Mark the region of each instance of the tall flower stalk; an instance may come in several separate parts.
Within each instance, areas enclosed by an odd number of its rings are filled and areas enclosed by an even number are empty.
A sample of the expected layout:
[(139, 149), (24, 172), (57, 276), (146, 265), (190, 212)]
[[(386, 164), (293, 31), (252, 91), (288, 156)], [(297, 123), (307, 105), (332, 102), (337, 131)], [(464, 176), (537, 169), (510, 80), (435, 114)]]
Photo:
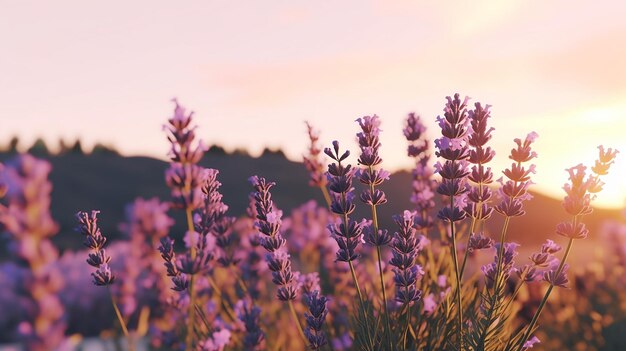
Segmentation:
[[(336, 254), (336, 261), (344, 262), (348, 263), (359, 301), (363, 318), (368, 319), (363, 296), (353, 263), (359, 256), (356, 252), (361, 240), (363, 233), (363, 222), (359, 222), (355, 221), (349, 217), (355, 210), (353, 187), (352, 183), (355, 171), (350, 164), (344, 166), (343, 162), (349, 157), (350, 153), (347, 149), (344, 153), (340, 153), (339, 142), (333, 141), (333, 148), (325, 148), (323, 152), (335, 162), (328, 165), (328, 170), (327, 174), (330, 192), (332, 200), (330, 208), (332, 212), (341, 217), (341, 223), (328, 224), (328, 229), (340, 248)], [(366, 340), (370, 349), (374, 348), (374, 341), (370, 333), (369, 326), (366, 329)]]
[[(86, 263), (96, 268), (95, 272), (91, 273), (94, 285), (108, 287), (112, 285), (115, 280), (115, 276), (110, 269), (109, 264), (111, 258), (106, 252), (104, 246), (107, 241), (106, 237), (102, 234), (97, 222), (98, 220), (97, 216), (100, 211), (93, 210), (89, 212), (80, 211), (76, 215), (78, 222), (77, 231), (86, 237), (83, 244), (90, 249)], [(114, 309), (124, 335), (128, 341), (129, 349), (133, 351), (135, 348), (130, 336), (127, 326), (113, 294), (109, 288), (109, 293), (112, 305)]]
[(266, 181), (265, 178), (254, 176), (249, 179), (255, 190), (254, 196), (257, 219), (255, 224), (259, 232), (262, 234), (260, 238), (260, 244), (269, 252), (266, 256), (266, 261), (269, 268), (272, 272), (272, 282), (278, 286), (277, 296), (279, 300), (287, 302), (293, 319), (305, 344), (307, 340), (297, 315), (293, 303), (297, 296), (298, 290), (294, 273), (292, 271), (292, 266), (290, 257), (285, 247), (286, 241), (282, 236), (280, 231), (282, 222), (282, 211), (274, 208), (274, 204), (272, 200), (270, 190), (276, 183)]
[(438, 173), (442, 177), (436, 191), (447, 199), (448, 204), (439, 211), (438, 217), (449, 224), (451, 245), (450, 249), (452, 254), (455, 276), (456, 288), (455, 292), (457, 309), (457, 337), (460, 349), (463, 344), (463, 310), (461, 293), (462, 291), (459, 264), (457, 256), (457, 236), (455, 223), (464, 219), (467, 215), (462, 209), (463, 201), (460, 197), (467, 192), (466, 179), (469, 173), (466, 160), (469, 156), (469, 151), (467, 146), (466, 137), (468, 130), (467, 97), (462, 102), (458, 94), (454, 94), (454, 98), (447, 97), (448, 101), (444, 109), (444, 118), (437, 117), (442, 134), (442, 138), (435, 140), (435, 144), (438, 150), (435, 154), (445, 160), (443, 164), (438, 163)]
[(6, 207), (0, 205), (0, 234), (8, 234), (9, 239), (8, 251), (19, 266), (24, 268), (20, 282), (20, 295), (27, 303), (22, 320), (18, 327), (17, 334), (28, 350), (38, 351), (61, 347), (65, 341), (64, 333), (66, 328), (63, 308), (59, 294), (64, 285), (64, 277), (54, 264), (58, 257), (58, 251), (52, 243), (51, 238), (58, 232), (58, 226), (51, 216), (50, 209), (52, 185), (48, 178), (51, 168), (50, 162), (37, 159), (27, 153), (9, 160), (4, 168), (0, 164), (0, 195), (6, 195)]
[(406, 118), (405, 125), (403, 132), (409, 144), (407, 148), (407, 155), (415, 159), (415, 166), (412, 172), (412, 192), (410, 200), (415, 206), (416, 214), (414, 218), (415, 223), (423, 233), (433, 226), (433, 220), (429, 212), (435, 207), (434, 196), (434, 192), (436, 188), (436, 184), (432, 177), (433, 173), (430, 164), (429, 143), (425, 136), (426, 128), (420, 117), (414, 113), (410, 113)]
[(585, 166), (580, 164), (567, 170), (569, 174), (569, 183), (565, 184), (563, 188), (566, 193), (563, 203), (564, 210), (573, 217), (571, 222), (563, 222), (557, 225), (556, 233), (569, 239), (566, 249), (558, 266), (555, 270), (545, 271), (543, 278), (549, 285), (533, 317), (519, 340), (516, 344), (519, 351), (523, 350), (535, 328), (539, 317), (552, 291), (555, 286), (565, 287), (568, 281), (566, 274), (568, 265), (565, 263), (571, 251), (574, 240), (587, 238), (589, 232), (582, 220), (583, 216), (592, 213), (591, 201), (595, 198), (597, 193), (601, 191), (604, 184), (599, 178), (607, 174), (618, 152), (610, 148), (605, 150), (603, 146), (599, 146), (599, 156), (591, 170), (591, 174), (587, 175)]
[[(202, 168), (196, 165), (203, 157), (205, 149), (202, 143), (195, 143), (195, 131), (196, 127), (191, 125), (193, 113), (187, 114), (184, 108), (174, 99), (175, 104), (174, 115), (168, 120), (168, 124), (164, 126), (171, 144), (169, 155), (171, 160), (170, 167), (166, 172), (166, 183), (171, 189), (174, 207), (185, 210), (188, 232), (194, 232), (192, 212), (197, 208), (202, 204), (202, 196), (200, 187), (202, 183)], [(187, 349), (193, 348), (194, 340), (194, 335), (196, 292), (194, 288), (195, 282), (195, 275), (191, 275), (189, 282), (189, 289), (190, 300), (188, 312), (188, 318), (186, 342)], [(190, 260), (196, 260), (196, 244), (190, 244)]]
[(387, 201), (385, 194), (382, 190), (376, 188), (389, 178), (390, 173), (381, 168), (376, 168), (381, 164), (382, 159), (379, 155), (379, 149), (381, 145), (379, 138), (380, 130), (380, 120), (378, 116), (374, 115), (357, 119), (362, 132), (357, 133), (358, 144), (361, 152), (357, 162), (363, 167), (357, 173), (360, 182), (367, 187), (361, 194), (360, 198), (362, 202), (370, 206), (372, 218), (372, 224), (366, 232), (365, 241), (369, 244), (376, 247), (378, 269), (382, 295), (382, 299), (381, 304), (383, 308), (386, 327), (386, 336), (388, 339), (389, 347), (392, 348), (390, 335), (391, 331), (389, 320), (389, 313), (387, 305), (387, 298), (382, 261), (381, 247), (386, 246), (392, 240), (387, 230), (380, 230), (378, 218), (377, 207), (386, 203)]
[(492, 194), (489, 185), (493, 183), (493, 174), (490, 167), (484, 166), (491, 161), (495, 155), (495, 151), (485, 144), (492, 138), (491, 134), (494, 128), (489, 128), (487, 123), (490, 116), (490, 105), (483, 106), (479, 103), (475, 103), (475, 108), (467, 113), (470, 120), (471, 132), (468, 136), (468, 144), (470, 148), (469, 155), (467, 161), (472, 164), (471, 171), (467, 178), (473, 183), (467, 194), (467, 204), (464, 210), (471, 219), (467, 245), (460, 271), (461, 280), (462, 279), (469, 252), (470, 241), (475, 234), (482, 234), (480, 231), (482, 223), (491, 216), (493, 209), (489, 204)]
[(516, 249), (519, 245), (515, 243), (509, 243), (505, 242), (510, 220), (515, 217), (519, 217), (525, 214), (523, 202), (533, 198), (527, 189), (532, 185), (531, 174), (535, 172), (535, 165), (524, 166), (528, 162), (537, 157), (537, 153), (531, 149), (532, 144), (538, 136), (535, 132), (530, 132), (523, 141), (517, 138), (513, 140), (517, 146), (511, 150), (509, 157), (513, 162), (511, 167), (503, 171), (506, 181), (502, 178), (498, 180), (501, 185), (498, 191), (500, 203), (493, 209), (505, 217), (499, 239), (496, 244), (496, 254), (494, 262), (482, 268), (486, 279), (486, 292), (482, 295), (481, 308), (483, 312), (474, 329), (473, 342), (478, 349), (483, 349), (492, 343), (500, 343), (498, 336), (503, 333), (503, 327), (506, 320), (506, 284), (513, 270), (513, 259), (517, 254)]
[(306, 123), (309, 140), (308, 154), (303, 157), (303, 162), (309, 174), (309, 185), (320, 189), (326, 202), (327, 206), (331, 206), (331, 199), (327, 187), (327, 181), (324, 170), (325, 169), (324, 164), (320, 158), (321, 149), (318, 144), (319, 138), (319, 132), (315, 130), (311, 124), (307, 121)]
[(394, 233), (391, 245), (393, 256), (389, 263), (394, 267), (394, 280), (396, 287), (396, 295), (395, 300), (407, 309), (407, 326), (405, 330), (403, 343), (406, 347), (406, 334), (410, 328), (411, 316), (411, 309), (412, 305), (421, 299), (422, 292), (416, 288), (417, 282), (424, 274), (422, 267), (415, 262), (421, 248), (423, 237), (419, 238), (416, 236), (415, 221), (415, 214), (409, 211), (404, 211), (403, 216), (395, 215), (394, 220), (398, 227), (398, 231)]
[(315, 290), (306, 295), (306, 304), (310, 313), (305, 314), (307, 329), (305, 330), (305, 334), (309, 342), (309, 346), (311, 350), (320, 350), (328, 341), (323, 331), (323, 327), (326, 316), (328, 314), (327, 303), (327, 297), (320, 295), (319, 290)]

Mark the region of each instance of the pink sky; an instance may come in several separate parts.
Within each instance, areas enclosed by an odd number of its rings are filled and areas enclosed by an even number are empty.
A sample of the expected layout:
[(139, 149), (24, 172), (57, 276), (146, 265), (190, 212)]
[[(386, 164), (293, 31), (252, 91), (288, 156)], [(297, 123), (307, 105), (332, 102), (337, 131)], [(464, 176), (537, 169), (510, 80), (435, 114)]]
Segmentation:
[(27, 144), (40, 136), (55, 145), (59, 138), (80, 138), (89, 146), (98, 141), (113, 144), (125, 154), (162, 157), (168, 149), (161, 126), (172, 109), (172, 96), (196, 113), (200, 136), (209, 143), (219, 143), (230, 149), (243, 146), (257, 153), (266, 145), (283, 148), (289, 157), (297, 160), (306, 148), (304, 120), (309, 120), (321, 130), (324, 144), (336, 139), (352, 142), (357, 126), (353, 120), (366, 114), (378, 114), (383, 119), (383, 156), (389, 169), (409, 166), (400, 127), (407, 112), (417, 111), (431, 124), (430, 136), (436, 137), (435, 117), (441, 112), (445, 96), (457, 92), (493, 106), (494, 148), (499, 151), (494, 168), (498, 171), (507, 165), (506, 155), (514, 137), (523, 137), (531, 130), (539, 132), (537, 189), (561, 196), (566, 167), (593, 160), (598, 143), (624, 150), (597, 203), (604, 206), (622, 206), (626, 197), (626, 66), (626, 2), (518, 1), (473, 1), (470, 6), (451, 2), (401, 1), (260, 1), (256, 2), (222, 1), (120, 1), (98, 2), (72, 1), (0, 1), (0, 92), (0, 145), (16, 134)]

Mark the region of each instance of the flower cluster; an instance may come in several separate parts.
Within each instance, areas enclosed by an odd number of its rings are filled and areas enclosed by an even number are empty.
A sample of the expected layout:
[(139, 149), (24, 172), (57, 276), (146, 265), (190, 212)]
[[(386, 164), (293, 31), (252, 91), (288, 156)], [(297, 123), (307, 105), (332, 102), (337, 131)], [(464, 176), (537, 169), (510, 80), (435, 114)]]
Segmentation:
[(175, 105), (174, 116), (168, 120), (168, 124), (164, 128), (168, 134), (168, 139), (171, 143), (170, 156), (171, 164), (165, 175), (167, 184), (171, 189), (174, 207), (190, 210), (200, 207), (202, 199), (200, 187), (202, 183), (202, 168), (196, 165), (203, 157), (205, 149), (202, 143), (194, 144), (195, 136), (195, 126), (191, 126), (192, 118), (193, 113), (186, 114), (185, 109), (174, 99)]
[(89, 212), (79, 211), (76, 215), (79, 224), (77, 228), (78, 232), (85, 236), (84, 245), (91, 250), (88, 256), (87, 263), (97, 269), (92, 275), (94, 284), (98, 286), (105, 286), (110, 285), (114, 282), (115, 278), (111, 271), (109, 264), (111, 257), (107, 255), (104, 246), (107, 240), (102, 234), (97, 223), (99, 211), (95, 210)]
[(431, 209), (435, 207), (434, 196), (434, 191), (436, 187), (436, 183), (432, 178), (433, 172), (430, 165), (429, 143), (425, 136), (426, 128), (419, 116), (414, 113), (410, 113), (406, 118), (404, 132), (405, 137), (409, 143), (407, 154), (415, 159), (415, 167), (412, 172), (412, 194), (410, 200), (415, 206), (416, 214), (414, 219), (416, 224), (419, 228), (427, 229), (433, 226), (433, 220), (429, 213)]
[(358, 257), (356, 250), (361, 240), (363, 229), (363, 224), (350, 219), (349, 215), (353, 213), (356, 207), (353, 201), (354, 197), (352, 184), (352, 180), (354, 176), (354, 170), (349, 164), (345, 166), (341, 163), (351, 154), (347, 150), (340, 155), (339, 150), (339, 143), (333, 140), (333, 149), (325, 148), (324, 153), (336, 162), (328, 165), (328, 175), (329, 189), (332, 196), (331, 211), (336, 214), (342, 217), (342, 223), (329, 224), (328, 228), (332, 236), (336, 241), (339, 247), (336, 257), (337, 261), (350, 262), (356, 260)]
[(470, 187), (467, 197), (468, 203), (465, 209), (466, 213), (476, 222), (484, 221), (490, 217), (494, 209), (488, 205), (488, 203), (492, 195), (489, 185), (493, 182), (493, 174), (490, 167), (484, 166), (493, 159), (495, 152), (486, 144), (491, 139), (494, 128), (487, 128), (487, 123), (490, 116), (489, 105), (483, 106), (479, 103), (475, 103), (475, 109), (468, 112), (471, 128), (471, 132), (468, 136), (468, 143), (470, 147), (469, 156), (467, 161), (472, 164), (471, 172), (467, 178), (476, 185)]
[[(514, 269), (514, 258), (518, 255), (517, 248), (521, 245), (511, 242), (506, 242), (501, 249), (500, 243), (495, 244), (496, 254), (492, 263), (482, 266), (481, 269), (486, 278), (488, 286), (492, 286), (494, 282), (496, 282), (498, 272), (502, 278), (499, 282), (506, 282), (510, 276)], [(499, 257), (501, 252), (501, 258)]]
[(531, 264), (527, 264), (516, 271), (521, 280), (528, 282), (534, 281), (543, 274), (541, 270), (547, 271), (549, 269), (553, 269), (559, 264), (559, 260), (553, 255), (561, 250), (561, 247), (551, 240), (549, 238), (541, 247), (539, 252), (533, 253), (530, 257)]
[(307, 306), (310, 313), (305, 314), (307, 329), (305, 330), (305, 334), (309, 342), (309, 346), (311, 350), (318, 350), (328, 343), (322, 328), (328, 312), (326, 305), (327, 305), (327, 299), (325, 296), (321, 296), (317, 290), (307, 294)]
[(417, 281), (423, 276), (424, 272), (421, 266), (416, 263), (416, 259), (422, 247), (422, 242), (425, 238), (416, 236), (415, 221), (415, 214), (409, 211), (404, 211), (403, 216), (395, 215), (394, 219), (400, 231), (395, 232), (391, 244), (393, 256), (389, 263), (395, 267), (393, 270), (395, 276), (394, 281), (396, 285), (396, 301), (404, 305), (409, 305), (421, 298), (421, 291), (416, 289)]
[(462, 210), (462, 201), (455, 201), (455, 197), (465, 194), (467, 190), (466, 185), (466, 178), (469, 173), (466, 160), (469, 156), (469, 151), (466, 140), (466, 136), (468, 131), (468, 115), (466, 107), (469, 97), (461, 101), (458, 94), (454, 94), (454, 98), (447, 97), (447, 103), (444, 109), (444, 117), (437, 118), (442, 134), (442, 138), (436, 139), (435, 144), (438, 150), (435, 154), (445, 160), (444, 164), (437, 163), (437, 170), (442, 179), (437, 188), (438, 193), (449, 198), (449, 203), (438, 212), (438, 217), (443, 220), (449, 222), (458, 222), (466, 217), (465, 211)]
[(266, 257), (267, 264), (272, 273), (272, 281), (279, 287), (277, 295), (278, 299), (282, 301), (287, 301), (296, 299), (297, 293), (297, 287), (295, 283), (295, 278), (291, 268), (291, 262), (289, 254), (283, 248), (286, 242), (280, 232), (282, 211), (275, 209), (271, 196), (270, 190), (276, 183), (266, 181), (265, 178), (254, 176), (249, 179), (255, 190), (254, 196), (257, 215), (256, 227), (262, 235), (260, 239), (260, 243), (269, 253)]
[(495, 207), (496, 211), (507, 217), (518, 217), (524, 215), (523, 202), (532, 198), (528, 190), (529, 186), (533, 184), (530, 178), (531, 173), (535, 173), (535, 165), (532, 164), (526, 168), (522, 165), (537, 157), (537, 153), (531, 149), (531, 145), (538, 137), (538, 133), (532, 132), (526, 136), (524, 142), (517, 138), (513, 140), (517, 144), (517, 148), (512, 149), (509, 158), (514, 161), (510, 168), (504, 170), (503, 173), (509, 179), (504, 182), (500, 179), (501, 186), (498, 191), (501, 199), (500, 204)]
[(308, 122), (306, 122), (308, 138), (310, 142), (308, 150), (308, 155), (303, 157), (303, 162), (309, 174), (309, 185), (322, 188), (326, 187), (327, 181), (324, 172), (325, 167), (319, 156), (320, 156), (321, 150), (318, 145), (319, 137), (319, 132), (313, 129), (313, 126)]
[(165, 237), (161, 239), (161, 245), (158, 249), (164, 261), (164, 265), (167, 270), (167, 276), (171, 277), (172, 281), (174, 285), (172, 289), (179, 292), (182, 292), (187, 290), (189, 286), (189, 280), (186, 275), (181, 273), (177, 266), (176, 255), (174, 251), (174, 242), (170, 237)]
[(62, 303), (58, 295), (65, 283), (62, 273), (53, 265), (58, 259), (58, 251), (49, 239), (58, 232), (58, 226), (52, 218), (50, 210), (52, 183), (47, 179), (52, 167), (48, 161), (37, 159), (27, 153), (9, 160), (5, 167), (0, 167), (0, 195), (6, 195), (6, 207), (0, 205), (0, 233), (9, 235), (8, 250), (23, 271), (14, 277), (19, 287), (19, 300), (11, 303), (24, 301), (17, 331), (20, 339), (28, 350), (46, 350), (63, 345), (66, 325)]
[(214, 169), (205, 169), (204, 183), (201, 188), (205, 202), (196, 211), (194, 218), (194, 226), (196, 231), (205, 236), (210, 234), (215, 237), (216, 244), (220, 249), (220, 256), (217, 261), (225, 267), (237, 263), (234, 254), (232, 246), (234, 240), (231, 227), (236, 219), (225, 215), (229, 207), (222, 202), (222, 195), (219, 191), (221, 184), (217, 179), (218, 171)]
[(258, 306), (253, 306), (248, 300), (240, 300), (235, 306), (235, 311), (239, 319), (244, 325), (246, 333), (244, 337), (243, 342), (245, 349), (253, 351), (265, 349), (265, 341), (264, 343), (265, 336), (260, 327), (260, 318), (261, 310)]
[(378, 188), (384, 181), (389, 179), (389, 172), (381, 168), (375, 168), (383, 161), (379, 154), (379, 149), (381, 145), (379, 138), (380, 130), (380, 120), (378, 116), (374, 115), (356, 119), (362, 131), (356, 134), (359, 146), (361, 152), (358, 159), (358, 163), (363, 167), (357, 173), (359, 181), (367, 187), (361, 194), (360, 198), (362, 202), (372, 207), (372, 226), (369, 227), (364, 238), (366, 242), (374, 246), (385, 246), (390, 242), (391, 237), (386, 230), (379, 230), (376, 209), (377, 206), (388, 203), (384, 192)]
[[(139, 296), (143, 294), (142, 290), (149, 286), (151, 290), (155, 292), (155, 301), (148, 302), (148, 304), (157, 304), (157, 302), (166, 301), (169, 296), (170, 292), (166, 287), (168, 283), (165, 277), (165, 271), (160, 263), (159, 254), (156, 249), (161, 238), (165, 237), (174, 223), (173, 219), (166, 214), (170, 206), (155, 197), (150, 199), (137, 198), (134, 202), (126, 206), (125, 210), (126, 222), (120, 225), (120, 230), (125, 233), (129, 240), (130, 245), (124, 261), (124, 275), (120, 277), (116, 293), (123, 315), (129, 317), (139, 309)], [(158, 309), (152, 309), (151, 313), (154, 315), (159, 313)]]

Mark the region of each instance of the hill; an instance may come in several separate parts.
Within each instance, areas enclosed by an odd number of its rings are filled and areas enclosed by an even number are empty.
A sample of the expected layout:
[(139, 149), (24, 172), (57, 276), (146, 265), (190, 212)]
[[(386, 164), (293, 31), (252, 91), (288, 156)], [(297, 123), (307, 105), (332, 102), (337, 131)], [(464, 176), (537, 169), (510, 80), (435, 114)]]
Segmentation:
[[(87, 155), (80, 153), (67, 153), (60, 155), (39, 156), (50, 161), (53, 167), (50, 177), (53, 184), (52, 201), (52, 215), (60, 225), (60, 232), (54, 239), (55, 244), (62, 249), (74, 249), (80, 246), (81, 240), (73, 230), (75, 225), (74, 214), (79, 210), (98, 209), (102, 211), (100, 223), (104, 232), (113, 239), (121, 237), (117, 226), (124, 220), (124, 206), (138, 197), (158, 197), (163, 200), (169, 199), (169, 191), (164, 182), (164, 173), (168, 165), (163, 161), (146, 157), (125, 157), (112, 153), (102, 153)], [(265, 152), (261, 157), (255, 158), (242, 153), (228, 154), (221, 152), (209, 152), (201, 162), (202, 166), (218, 169), (225, 201), (230, 207), (229, 214), (242, 216), (248, 203), (248, 193), (252, 190), (247, 179), (256, 174), (277, 182), (274, 193), (277, 206), (286, 212), (312, 198), (323, 204), (323, 199), (319, 191), (308, 186), (307, 172), (301, 163), (287, 160), (281, 152)], [(548, 238), (555, 238), (554, 229), (556, 223), (567, 218), (559, 200), (535, 193), (534, 199), (526, 203), (527, 216), (513, 219), (509, 232), (509, 239), (522, 243), (538, 243)], [(392, 175), (390, 181), (383, 185), (390, 203), (380, 208), (381, 227), (393, 230), (391, 215), (412, 207), (409, 201), (410, 191), (410, 173), (399, 172)], [(593, 234), (604, 220), (618, 217), (618, 210), (597, 210), (585, 220)], [(499, 233), (502, 221), (498, 218), (489, 225), (490, 232)], [(186, 230), (179, 224), (172, 231), (173, 237), (178, 237)], [(170, 213), (180, 224), (185, 223), (180, 213)], [(5, 162), (12, 155), (0, 153), (0, 162)], [(367, 216), (368, 210), (361, 206), (357, 215)]]

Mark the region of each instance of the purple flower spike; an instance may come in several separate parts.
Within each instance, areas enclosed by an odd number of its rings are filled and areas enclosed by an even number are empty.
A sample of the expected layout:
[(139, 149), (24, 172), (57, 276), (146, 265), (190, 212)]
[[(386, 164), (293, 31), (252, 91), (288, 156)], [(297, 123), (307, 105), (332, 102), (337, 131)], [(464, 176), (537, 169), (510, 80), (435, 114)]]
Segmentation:
[(325, 319), (328, 312), (327, 307), (327, 298), (319, 294), (319, 291), (315, 291), (307, 295), (307, 301), (306, 303), (310, 313), (305, 314), (307, 329), (306, 327), (305, 334), (309, 342), (309, 347), (313, 350), (321, 349), (327, 342), (326, 336), (322, 330)]
[(498, 191), (502, 202), (494, 208), (498, 212), (507, 217), (516, 217), (524, 215), (523, 202), (532, 198), (528, 192), (528, 188), (532, 183), (530, 179), (530, 174), (535, 172), (535, 165), (531, 165), (526, 169), (523, 164), (538, 156), (536, 152), (531, 150), (531, 145), (538, 137), (537, 133), (531, 131), (523, 142), (519, 139), (514, 140), (517, 145), (517, 149), (512, 149), (509, 158), (516, 162), (512, 164), (510, 168), (503, 171), (504, 175), (509, 179), (505, 181), (499, 180), (501, 186)]
[(493, 247), (494, 245), (494, 241), (490, 238), (485, 236), (481, 233), (478, 233), (473, 235), (469, 238), (469, 242), (468, 249), (471, 252), (477, 250), (487, 249)]
[(297, 295), (297, 282), (291, 268), (291, 261), (289, 256), (286, 252), (285, 241), (280, 232), (282, 221), (281, 222), (282, 211), (275, 209), (270, 190), (276, 183), (266, 181), (265, 178), (254, 176), (249, 179), (254, 189), (255, 208), (257, 213), (256, 218), (255, 225), (261, 235), (260, 240), (261, 245), (270, 253), (266, 255), (266, 261), (270, 270), (272, 271), (272, 280), (278, 287), (277, 298), (282, 301), (288, 301), (296, 299)]
[(197, 209), (194, 218), (194, 226), (197, 232), (204, 236), (210, 235), (215, 238), (216, 244), (219, 249), (219, 255), (218, 262), (225, 267), (235, 264), (239, 261), (234, 257), (234, 251), (232, 246), (234, 242), (234, 238), (232, 232), (232, 227), (235, 221), (234, 217), (225, 216), (229, 207), (222, 202), (222, 195), (219, 191), (221, 184), (217, 179), (219, 171), (212, 169), (205, 169), (204, 180), (203, 184), (201, 188), (203, 195), (203, 205)]
[(239, 300), (235, 306), (235, 312), (238, 318), (243, 322), (246, 333), (243, 340), (244, 348), (251, 351), (264, 350), (265, 348), (264, 342), (265, 336), (260, 327), (260, 320), (261, 310), (258, 306), (253, 306), (251, 302), (246, 300)]
[(523, 346), (522, 350), (525, 351), (534, 347), (534, 345), (541, 343), (538, 337), (534, 336), (533, 337), (526, 341)]
[(99, 211), (94, 210), (90, 212), (79, 211), (76, 215), (79, 224), (76, 230), (86, 237), (84, 243), (91, 251), (88, 256), (87, 263), (98, 269), (92, 274), (94, 285), (103, 286), (111, 285), (114, 281), (115, 277), (112, 273), (108, 264), (111, 259), (106, 253), (103, 247), (107, 239), (103, 236), (97, 223)]
[(567, 277), (567, 273), (569, 266), (568, 264), (565, 264), (562, 269), (558, 274), (556, 270), (550, 270), (545, 272), (543, 276), (544, 280), (552, 285), (560, 287), (566, 288), (569, 281)]
[[(7, 240), (3, 243), (19, 268), (19, 273), (9, 278), (10, 286), (6, 287), (6, 280), (2, 282), (4, 292), (14, 290), (14, 297), (5, 300), (18, 308), (20, 313), (18, 319), (19, 325), (14, 334), (27, 350), (40, 351), (61, 348), (65, 339), (66, 319), (59, 293), (65, 284), (65, 277), (54, 263), (58, 258), (58, 251), (49, 239), (58, 232), (58, 226), (51, 217), (50, 209), (52, 185), (47, 178), (52, 168), (48, 161), (38, 159), (28, 154), (21, 154), (9, 160), (4, 167), (0, 163), (0, 197), (6, 196), (0, 207), (0, 234)], [(10, 324), (4, 324), (5, 329)]]
[(475, 109), (468, 112), (471, 128), (471, 132), (468, 136), (468, 143), (470, 147), (468, 162), (472, 164), (471, 171), (468, 178), (474, 184), (470, 189), (468, 193), (468, 202), (464, 209), (468, 216), (477, 221), (487, 220), (491, 215), (494, 209), (488, 204), (492, 196), (491, 189), (487, 186), (493, 182), (493, 174), (490, 167), (484, 166), (493, 159), (495, 152), (490, 147), (486, 146), (487, 142), (491, 139), (494, 128), (488, 128), (487, 123), (490, 117), (489, 104), (484, 107), (479, 103), (475, 103)]
[(306, 122), (307, 130), (310, 142), (307, 155), (303, 157), (303, 161), (306, 168), (309, 173), (309, 185), (316, 187), (325, 187), (327, 183), (327, 180), (324, 174), (325, 165), (320, 159), (321, 150), (318, 145), (319, 138), (319, 134), (308, 121)]
[(412, 185), (412, 194), (410, 200), (415, 206), (416, 213), (415, 222), (419, 229), (427, 229), (433, 226), (433, 219), (429, 213), (435, 207), (434, 198), (434, 194), (436, 187), (436, 182), (432, 179), (433, 171), (429, 165), (430, 164), (429, 143), (425, 136), (426, 127), (415, 113), (410, 113), (407, 118), (404, 130), (404, 135), (409, 142), (408, 151), (408, 156), (415, 158), (415, 167), (412, 173), (413, 178)]
[(354, 175), (354, 171), (349, 164), (345, 166), (341, 163), (349, 156), (349, 151), (345, 151), (340, 157), (339, 148), (339, 143), (334, 140), (332, 151), (329, 147), (325, 149), (325, 153), (336, 162), (328, 165), (327, 177), (332, 200), (331, 205), (331, 211), (342, 217), (342, 223), (334, 223), (328, 225), (328, 229), (332, 236), (336, 241), (339, 247), (336, 257), (337, 261), (349, 262), (357, 259), (358, 257), (356, 250), (360, 243), (363, 232), (363, 223), (352, 220), (348, 217), (355, 209), (352, 181)]
[(191, 125), (193, 113), (186, 114), (185, 109), (174, 99), (175, 105), (174, 116), (168, 120), (168, 125), (164, 126), (171, 144), (170, 155), (171, 162), (170, 167), (166, 172), (166, 183), (171, 189), (174, 207), (185, 209), (194, 209), (201, 205), (202, 199), (200, 188), (202, 181), (202, 169), (196, 165), (202, 158), (204, 154), (205, 148), (202, 142), (194, 143), (196, 137), (195, 132), (196, 127)]
[(174, 251), (174, 242), (170, 237), (165, 237), (161, 239), (161, 245), (158, 249), (164, 261), (164, 265), (167, 270), (167, 275), (171, 278), (174, 285), (172, 289), (178, 292), (182, 292), (187, 290), (189, 285), (189, 281), (186, 275), (180, 272), (177, 264), (176, 255)]
[[(437, 192), (445, 197), (453, 199), (467, 192), (466, 179), (470, 172), (467, 169), (468, 162), (466, 160), (470, 155), (466, 140), (469, 127), (468, 113), (466, 109), (468, 98), (461, 102), (459, 94), (455, 94), (453, 98), (447, 97), (448, 102), (444, 109), (444, 117), (438, 117), (439, 126), (441, 127), (442, 138), (435, 140), (435, 144), (438, 150), (435, 154), (445, 160), (443, 164), (437, 164), (438, 172), (442, 178), (437, 188)], [(446, 206), (439, 211), (438, 216), (442, 220), (450, 222), (456, 222), (462, 220), (466, 217), (466, 212), (460, 209), (462, 208), (457, 201), (449, 201), (445, 200)]]
[[(357, 133), (357, 138), (361, 152), (358, 160), (359, 164), (363, 166), (357, 173), (360, 182), (366, 186), (366, 189), (361, 193), (360, 198), (362, 202), (372, 207), (374, 212), (376, 207), (388, 203), (385, 194), (382, 190), (376, 188), (389, 178), (389, 172), (379, 168), (373, 168), (382, 162), (382, 158), (379, 155), (379, 149), (381, 145), (379, 138), (380, 132), (380, 120), (377, 115), (361, 117), (355, 121), (360, 124), (361, 132)], [(380, 231), (375, 221), (365, 237), (366, 242), (375, 246), (385, 246), (390, 242), (391, 236), (385, 231)]]
[(425, 239), (423, 236), (417, 237), (415, 226), (415, 214), (405, 210), (403, 216), (394, 215), (394, 220), (400, 230), (394, 234), (393, 239), (391, 244), (393, 256), (390, 261), (390, 265), (394, 266), (394, 281), (396, 285), (396, 301), (402, 304), (410, 304), (421, 299), (421, 291), (416, 289), (416, 283), (424, 274), (423, 270), (420, 266), (416, 264), (416, 258), (422, 248), (421, 242)]
[[(495, 245), (496, 254), (494, 258), (494, 262), (484, 266), (481, 268), (484, 274), (487, 279), (487, 283), (490, 287), (494, 282), (496, 273), (499, 271), (504, 279), (503, 281), (507, 281), (514, 269), (514, 259), (518, 254), (517, 249), (520, 245), (516, 243), (504, 243), (504, 248), (502, 251), (502, 258), (503, 259), (499, 260), (498, 255), (500, 251), (500, 245), (499, 243)], [(497, 266), (499, 262), (500, 268), (498, 271)]]

